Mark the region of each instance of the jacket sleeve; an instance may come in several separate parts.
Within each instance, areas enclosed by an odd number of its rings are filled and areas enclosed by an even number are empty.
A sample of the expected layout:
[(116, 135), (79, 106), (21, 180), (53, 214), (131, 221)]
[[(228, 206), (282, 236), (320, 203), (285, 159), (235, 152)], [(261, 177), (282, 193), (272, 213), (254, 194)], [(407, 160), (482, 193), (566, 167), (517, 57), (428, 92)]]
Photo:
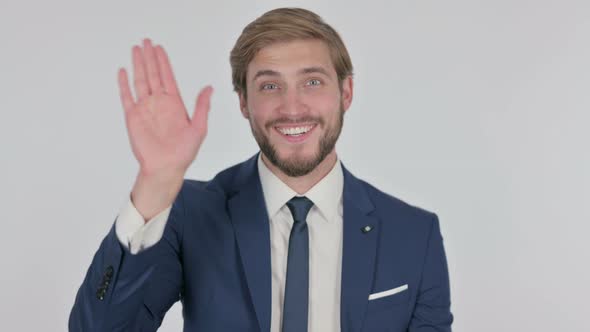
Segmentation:
[(416, 304), (409, 326), (408, 332), (450, 332), (452, 323), (454, 318), (450, 310), (450, 289), (448, 268), (438, 217), (433, 213), (433, 220), (428, 240), (426, 254), (423, 265), (421, 281), (419, 287)]
[(69, 316), (69, 331), (157, 331), (168, 309), (181, 298), (183, 283), (181, 256), (181, 247), (184, 217), (184, 204), (181, 191), (173, 204), (161, 239), (154, 245), (136, 254), (131, 254), (128, 248), (120, 243), (117, 236), (114, 223), (95, 254), (76, 296), (74, 305)]

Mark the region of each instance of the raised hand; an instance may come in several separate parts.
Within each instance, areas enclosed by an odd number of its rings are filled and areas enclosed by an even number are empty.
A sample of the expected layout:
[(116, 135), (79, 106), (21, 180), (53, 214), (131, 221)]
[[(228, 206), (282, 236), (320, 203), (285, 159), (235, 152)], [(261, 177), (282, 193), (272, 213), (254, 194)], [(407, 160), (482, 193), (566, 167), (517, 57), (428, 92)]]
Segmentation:
[(133, 80), (136, 98), (133, 98), (126, 70), (121, 68), (118, 73), (118, 80), (128, 134), (132, 150), (140, 165), (140, 170), (131, 194), (132, 202), (143, 217), (148, 220), (173, 202), (181, 187), (186, 171), (195, 158), (207, 132), (207, 123), (212, 87), (208, 86), (201, 90), (197, 98), (192, 117), (188, 117), (187, 111), (179, 92), (167, 54), (161, 46), (154, 47), (149, 39), (144, 39), (142, 47), (136, 46), (132, 47), (132, 55), (134, 76)]
[(141, 173), (152, 174), (180, 172), (184, 173), (193, 161), (207, 133), (207, 121), (212, 91), (210, 86), (205, 87), (198, 95), (192, 118), (188, 117), (187, 111), (179, 92), (167, 54), (161, 46), (152, 46), (150, 39), (144, 39), (142, 48), (136, 45), (132, 49), (135, 94), (136, 100), (132, 96), (127, 73), (125, 69), (121, 68), (118, 73), (121, 101), (125, 112), (125, 119), (132, 150), (140, 165)]

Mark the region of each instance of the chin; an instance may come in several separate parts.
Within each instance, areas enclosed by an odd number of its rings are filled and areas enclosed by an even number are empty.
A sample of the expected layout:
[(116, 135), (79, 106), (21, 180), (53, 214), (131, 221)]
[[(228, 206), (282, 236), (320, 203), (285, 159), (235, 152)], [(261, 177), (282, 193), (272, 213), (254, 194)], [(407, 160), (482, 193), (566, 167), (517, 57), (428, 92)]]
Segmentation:
[(307, 164), (311, 163), (315, 160), (317, 155), (315, 154), (307, 154), (303, 155), (299, 153), (294, 153), (284, 156), (279, 156), (279, 160), (283, 162), (283, 163), (298, 164)]
[(333, 149), (336, 138), (320, 138), (319, 132), (313, 134), (299, 141), (295, 140), (290, 142), (283, 137), (278, 137), (271, 133), (263, 134), (257, 130), (255, 130), (255, 126), (251, 126), (253, 134), (263, 154), (265, 155), (267, 160), (285, 174), (291, 177), (300, 177), (308, 174), (315, 169), (323, 162)]
[(268, 150), (264, 151), (267, 158), (271, 163), (285, 174), (291, 177), (298, 177), (306, 175), (313, 171), (321, 161), (319, 159), (319, 152), (317, 148), (313, 151), (294, 150), (291, 148), (278, 148), (271, 151)]

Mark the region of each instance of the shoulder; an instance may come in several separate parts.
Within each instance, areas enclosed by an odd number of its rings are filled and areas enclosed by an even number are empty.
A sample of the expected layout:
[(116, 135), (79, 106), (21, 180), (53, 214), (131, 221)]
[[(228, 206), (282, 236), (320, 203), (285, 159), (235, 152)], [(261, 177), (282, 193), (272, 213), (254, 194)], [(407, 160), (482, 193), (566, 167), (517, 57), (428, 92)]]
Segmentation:
[(419, 206), (412, 204), (393, 195), (385, 192), (373, 185), (363, 180), (359, 179), (359, 181), (366, 191), (375, 208), (373, 214), (377, 216), (387, 227), (387, 224), (398, 226), (408, 229), (418, 230), (420, 232), (429, 232), (432, 227), (438, 227), (438, 217), (436, 213)]
[(185, 178), (177, 200), (182, 198), (186, 203), (189, 199), (191, 202), (212, 200), (225, 200), (233, 194), (243, 183), (247, 177), (246, 173), (251, 163), (251, 159), (238, 163), (228, 167), (220, 171), (211, 180), (201, 180)]

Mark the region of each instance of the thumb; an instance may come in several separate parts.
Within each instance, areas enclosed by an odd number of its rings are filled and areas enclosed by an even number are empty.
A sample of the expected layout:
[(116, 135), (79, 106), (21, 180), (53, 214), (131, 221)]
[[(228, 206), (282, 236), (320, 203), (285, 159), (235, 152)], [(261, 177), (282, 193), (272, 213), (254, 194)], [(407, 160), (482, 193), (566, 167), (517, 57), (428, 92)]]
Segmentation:
[(195, 131), (199, 134), (206, 134), (207, 128), (208, 115), (210, 108), (210, 101), (213, 90), (212, 86), (207, 86), (199, 92), (195, 105), (191, 121), (191, 125)]

